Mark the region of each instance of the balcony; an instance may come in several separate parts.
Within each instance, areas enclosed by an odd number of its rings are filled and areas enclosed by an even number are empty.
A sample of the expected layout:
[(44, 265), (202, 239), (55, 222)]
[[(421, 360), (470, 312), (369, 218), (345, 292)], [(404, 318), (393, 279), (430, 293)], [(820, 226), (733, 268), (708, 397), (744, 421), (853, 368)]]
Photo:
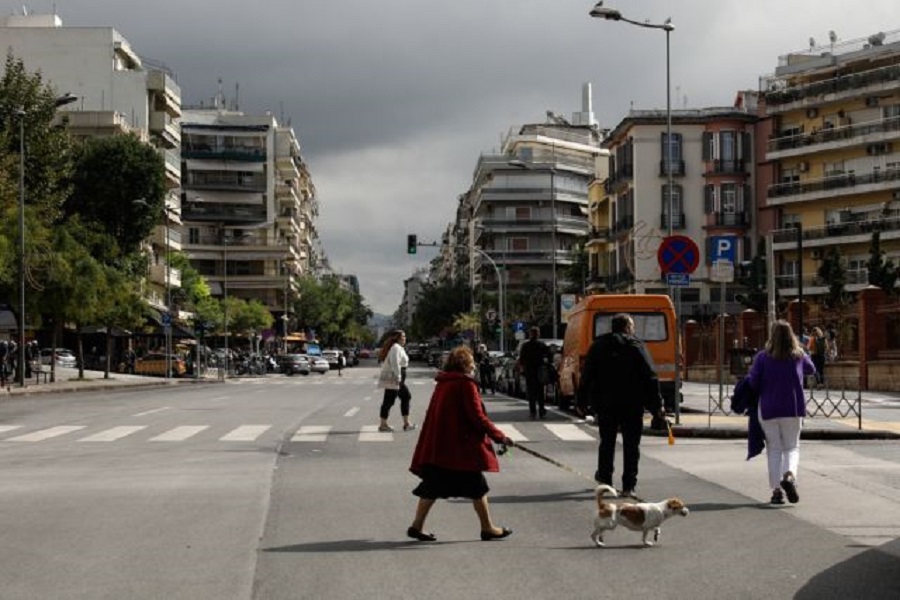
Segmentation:
[[(856, 292), (868, 286), (868, 269), (860, 269), (845, 272), (845, 292)], [(799, 296), (799, 290), (797, 286), (797, 274), (775, 275), (775, 286), (784, 297)], [(812, 275), (804, 275), (803, 280), (804, 296), (828, 293), (828, 282), (814, 274)]]
[(182, 218), (186, 221), (218, 221), (230, 223), (256, 223), (265, 221), (267, 213), (264, 205), (254, 205), (208, 202), (188, 203), (182, 207)]
[(734, 175), (747, 175), (746, 161), (734, 159), (715, 159), (706, 163), (706, 170), (704, 176)]
[(751, 212), (745, 212), (729, 213), (723, 212), (715, 212), (708, 215), (706, 227), (749, 227), (752, 221)]
[(813, 132), (772, 138), (768, 141), (766, 159), (773, 160), (794, 156), (800, 156), (815, 152), (832, 150), (900, 139), (900, 117), (890, 117), (884, 119), (853, 125), (825, 128)]
[(158, 134), (161, 139), (165, 141), (168, 147), (175, 148), (180, 147), (181, 134), (179, 121), (163, 111), (159, 110), (151, 110), (149, 114), (149, 130), (153, 133)]
[(166, 233), (168, 230), (168, 247), (170, 251), (180, 251), (182, 248), (182, 236), (179, 230), (171, 226), (160, 225), (155, 227), (150, 238), (152, 243), (160, 248), (165, 248), (167, 244)]
[(265, 192), (267, 188), (267, 182), (264, 173), (256, 173), (252, 174), (234, 171), (206, 171), (194, 170), (189, 172), (185, 185), (197, 190), (211, 190), (257, 192)]
[[(868, 88), (877, 86), (880, 93), (900, 87), (900, 65), (889, 66), (832, 78), (803, 85), (794, 86), (779, 90), (777, 89), (764, 92), (767, 107), (773, 112), (781, 112), (805, 107), (811, 100), (818, 104), (858, 97)], [(773, 80), (770, 85), (777, 86), (777, 82)]]
[(892, 190), (900, 188), (900, 169), (892, 168), (882, 170), (876, 168), (869, 172), (861, 174), (851, 172), (834, 174), (823, 178), (773, 184), (766, 190), (770, 205), (777, 205), (800, 201), (815, 200), (851, 194), (862, 194), (874, 192)]
[(611, 231), (610, 228), (598, 228), (592, 227), (589, 231), (586, 247), (590, 247), (604, 244), (610, 241), (610, 235)]
[(667, 170), (666, 166), (668, 161), (664, 159), (659, 162), (659, 175), (666, 178), (671, 170), (671, 176), (682, 177), (685, 175), (686, 169), (685, 160), (675, 160), (671, 161), (671, 168)]
[[(882, 239), (900, 239), (900, 215), (883, 219), (849, 220), (820, 227), (803, 228), (803, 244), (812, 247), (831, 245), (837, 243), (863, 243), (869, 241), (873, 232), (878, 231), (882, 233)], [(780, 229), (773, 233), (773, 250), (788, 250), (796, 248), (796, 229)]]
[[(672, 229), (684, 229), (686, 226), (686, 219), (684, 213), (675, 213), (671, 221)], [(660, 225), (661, 229), (668, 229), (669, 225), (669, 215), (663, 212), (660, 216)]]
[(173, 182), (180, 183), (181, 179), (181, 162), (180, 151), (176, 148), (159, 148), (157, 152), (163, 157), (166, 174)]
[(250, 162), (265, 162), (267, 158), (267, 154), (265, 148), (249, 147), (233, 147), (210, 146), (200, 144), (196, 145), (182, 145), (182, 157), (186, 159), (214, 160), (232, 160)]
[(621, 233), (630, 231), (634, 226), (634, 215), (626, 215), (615, 222), (612, 229), (612, 234), (615, 235)]
[[(165, 286), (166, 284), (166, 273), (167, 269), (165, 264), (157, 264), (149, 266), (149, 279), (153, 282)], [(169, 268), (168, 271), (169, 276), (168, 285), (172, 288), (181, 286), (181, 271), (173, 268)]]

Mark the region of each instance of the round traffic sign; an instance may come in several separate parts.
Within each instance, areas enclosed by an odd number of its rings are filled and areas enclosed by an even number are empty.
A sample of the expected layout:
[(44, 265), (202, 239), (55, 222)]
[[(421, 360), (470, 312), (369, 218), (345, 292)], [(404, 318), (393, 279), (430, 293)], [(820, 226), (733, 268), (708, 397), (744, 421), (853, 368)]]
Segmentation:
[(689, 274), (695, 271), (699, 263), (700, 253), (697, 245), (690, 237), (679, 235), (675, 235), (664, 238), (658, 250), (657, 257), (659, 266), (663, 274), (672, 273), (678, 273)]

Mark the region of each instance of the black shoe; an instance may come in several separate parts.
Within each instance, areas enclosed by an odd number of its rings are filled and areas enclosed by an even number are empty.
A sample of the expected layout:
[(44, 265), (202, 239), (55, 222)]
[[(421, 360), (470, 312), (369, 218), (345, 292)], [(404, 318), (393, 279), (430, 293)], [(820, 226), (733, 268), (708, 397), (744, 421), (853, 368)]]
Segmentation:
[(410, 526), (407, 531), (407, 536), (413, 539), (420, 541), (437, 541), (435, 534), (428, 532), (424, 532), (415, 528)]
[(793, 475), (789, 470), (784, 476), (780, 484), (781, 487), (786, 495), (789, 502), (793, 504), (799, 502), (799, 497)]
[(784, 496), (781, 489), (774, 489), (770, 501), (771, 504), (776, 505), (781, 505), (785, 504)]
[(539, 412), (539, 417), (540, 419), (544, 419), (546, 417), (547, 413), (547, 411), (545, 410), (543, 410)]
[(508, 528), (503, 527), (499, 534), (488, 531), (481, 531), (480, 535), (482, 541), (489, 541), (501, 539), (505, 538), (509, 536), (513, 533), (513, 530)]
[(624, 498), (636, 498), (636, 494), (634, 489), (632, 488), (624, 488), (619, 495)]

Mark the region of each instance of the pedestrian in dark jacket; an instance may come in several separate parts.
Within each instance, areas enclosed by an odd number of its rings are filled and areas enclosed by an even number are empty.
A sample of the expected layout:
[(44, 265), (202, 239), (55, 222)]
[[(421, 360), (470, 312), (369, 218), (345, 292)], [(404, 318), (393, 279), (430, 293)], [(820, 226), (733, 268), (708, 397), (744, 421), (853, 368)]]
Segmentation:
[(660, 420), (665, 418), (658, 380), (652, 361), (643, 343), (633, 336), (634, 322), (630, 315), (622, 313), (613, 316), (610, 332), (602, 335), (594, 341), (588, 351), (581, 376), (578, 397), (579, 410), (584, 414), (589, 405), (597, 417), (600, 437), (598, 452), (598, 468), (594, 476), (598, 483), (612, 485), (616, 439), (618, 430), (622, 432), (623, 448), (622, 490), (624, 496), (633, 496), (637, 481), (640, 443), (643, 427), (643, 415), (645, 409)]
[(536, 327), (531, 327), (529, 336), (529, 340), (522, 344), (519, 355), (517, 365), (520, 371), (524, 374), (526, 382), (526, 395), (529, 407), (530, 419), (542, 418), (546, 417), (545, 399), (545, 386), (547, 382), (547, 370), (550, 359), (550, 352), (548, 346), (539, 340), (540, 329)]
[(436, 379), (437, 383), (423, 422), (421, 431), (409, 470), (422, 479), (413, 492), (419, 499), (414, 520), (406, 532), (409, 537), (422, 541), (434, 541), (437, 536), (424, 530), (424, 522), (436, 499), (458, 497), (471, 499), (481, 525), (480, 538), (485, 541), (507, 537), (513, 530), (495, 526), (489, 512), (487, 496), (489, 489), (483, 472), (499, 472), (499, 464), (491, 442), (511, 445), (512, 441), (493, 425), (485, 412), (474, 376), (475, 366), (471, 351), (463, 345), (451, 351), (441, 372)]

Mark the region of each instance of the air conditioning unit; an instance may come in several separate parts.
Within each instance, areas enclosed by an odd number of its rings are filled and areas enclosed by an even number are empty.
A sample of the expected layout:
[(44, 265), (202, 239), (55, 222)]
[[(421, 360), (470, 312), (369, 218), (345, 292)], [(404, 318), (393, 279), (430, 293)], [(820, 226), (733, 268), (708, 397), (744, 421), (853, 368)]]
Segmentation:
[(818, 109), (816, 108), (811, 108), (807, 109), (806, 114), (807, 118), (811, 118), (809, 119), (816, 118), (818, 115)]
[(805, 161), (799, 163), (798, 167), (800, 172), (807, 172), (809, 169), (809, 163)]
[(823, 250), (818, 248), (811, 250), (811, 255), (812, 259), (817, 260), (821, 260), (823, 257)]
[(892, 193), (892, 199), (895, 200), (900, 201), (900, 190), (894, 190)]
[(870, 107), (875, 107), (879, 106), (879, 98), (876, 96), (869, 96), (865, 98), (865, 106)]

